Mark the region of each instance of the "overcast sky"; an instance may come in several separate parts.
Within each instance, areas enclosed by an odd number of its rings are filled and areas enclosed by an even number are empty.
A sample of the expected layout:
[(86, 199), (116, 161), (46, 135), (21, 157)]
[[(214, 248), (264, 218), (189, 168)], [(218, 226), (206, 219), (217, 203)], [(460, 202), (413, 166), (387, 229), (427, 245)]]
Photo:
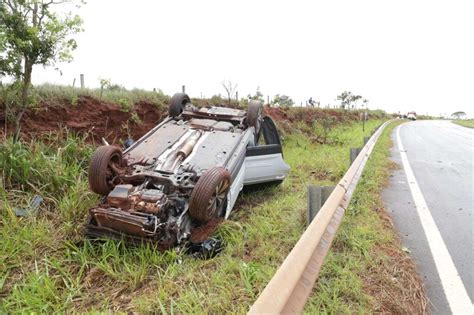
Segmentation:
[(439, 114), (462, 110), (474, 117), (474, 101), (471, 95), (474, 90), (474, 1), (255, 1), (162, 1), (90, 0), (79, 12), (84, 21), (84, 32), (77, 37), (79, 45), (70, 64), (60, 65), (62, 76), (54, 70), (37, 67), (34, 74), (34, 83), (50, 82), (71, 85), (74, 78), (84, 72), (87, 87), (98, 87), (100, 77), (129, 88), (161, 89), (169, 95), (180, 90), (183, 84), (191, 97), (208, 96), (225, 92), (219, 82), (225, 79), (237, 83), (240, 97), (252, 93), (259, 87), (264, 95), (287, 94), (299, 103), (312, 97), (323, 104), (336, 104), (335, 97), (346, 89), (370, 99), (369, 107), (395, 111)]

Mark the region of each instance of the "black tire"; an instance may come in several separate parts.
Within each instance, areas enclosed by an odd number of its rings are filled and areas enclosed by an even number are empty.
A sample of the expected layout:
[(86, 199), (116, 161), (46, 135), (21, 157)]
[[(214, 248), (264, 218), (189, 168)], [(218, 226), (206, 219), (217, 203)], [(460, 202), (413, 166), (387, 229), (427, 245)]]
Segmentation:
[(248, 106), (247, 114), (246, 119), (247, 125), (250, 126), (254, 127), (255, 131), (254, 140), (256, 146), (258, 143), (259, 138), (261, 130), (262, 119), (263, 113), (263, 106), (261, 102), (254, 100), (250, 100)]
[(191, 195), (189, 207), (190, 215), (193, 219), (203, 223), (208, 221), (213, 218), (217, 218), (221, 216), (227, 203), (227, 194), (230, 188), (231, 182), (231, 177), (229, 172), (222, 167), (213, 167), (205, 172), (199, 179), (194, 188)]
[(180, 115), (183, 111), (186, 104), (190, 103), (191, 101), (188, 95), (184, 93), (177, 93), (172, 96), (169, 107), (169, 116), (172, 117), (176, 117)]
[(122, 158), (122, 151), (119, 147), (107, 145), (97, 148), (92, 157), (89, 168), (89, 183), (91, 190), (100, 195), (107, 195), (114, 187), (119, 174), (117, 174), (116, 170), (122, 167), (123, 163)]
[(252, 126), (256, 128), (260, 126), (262, 118), (263, 110), (263, 106), (261, 102), (254, 100), (250, 100), (248, 104), (247, 117), (246, 121), (248, 126)]

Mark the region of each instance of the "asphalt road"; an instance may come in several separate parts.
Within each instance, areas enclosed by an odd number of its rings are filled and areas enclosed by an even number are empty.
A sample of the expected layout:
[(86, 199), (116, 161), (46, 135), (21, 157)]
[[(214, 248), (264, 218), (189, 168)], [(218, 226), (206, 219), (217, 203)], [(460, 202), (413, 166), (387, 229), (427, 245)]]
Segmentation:
[(430, 310), (431, 314), (473, 313), (474, 289), (474, 250), (473, 235), (474, 217), (473, 213), (474, 203), (473, 193), (474, 167), (474, 130), (446, 121), (418, 121), (401, 124), (392, 134), (394, 145), (392, 149), (392, 158), (401, 168), (392, 172), (389, 185), (383, 194), (386, 207), (390, 213), (403, 243), (414, 259), (419, 273), (424, 281), (428, 296), (431, 301)]

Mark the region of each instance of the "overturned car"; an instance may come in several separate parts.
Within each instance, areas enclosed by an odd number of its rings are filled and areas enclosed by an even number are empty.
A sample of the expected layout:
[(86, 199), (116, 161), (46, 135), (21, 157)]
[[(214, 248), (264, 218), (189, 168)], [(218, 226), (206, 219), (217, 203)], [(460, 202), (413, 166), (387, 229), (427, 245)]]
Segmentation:
[(116, 146), (106, 145), (98, 147), (92, 157), (89, 170), (89, 181), (92, 191), (103, 196), (100, 204), (90, 210), (87, 225), (87, 235), (94, 237), (108, 236), (122, 238), (137, 242), (150, 241), (165, 249), (188, 242), (193, 231), (215, 220), (222, 220), (229, 216), (243, 186), (264, 183), (279, 183), (288, 175), (289, 167), (283, 160), (282, 149), (277, 129), (270, 117), (264, 117), (262, 103), (250, 100), (247, 111), (222, 107), (196, 108), (185, 93), (177, 93), (171, 99), (167, 118), (134, 143), (124, 150)]

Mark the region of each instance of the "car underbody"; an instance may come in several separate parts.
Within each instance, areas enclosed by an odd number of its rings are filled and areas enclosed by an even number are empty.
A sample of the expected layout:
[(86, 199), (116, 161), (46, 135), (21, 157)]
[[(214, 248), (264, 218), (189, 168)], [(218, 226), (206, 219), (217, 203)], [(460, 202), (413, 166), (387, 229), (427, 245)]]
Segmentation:
[[(89, 181), (92, 190), (103, 196), (100, 204), (90, 210), (87, 225), (87, 235), (94, 237), (106, 236), (126, 239), (135, 243), (151, 242), (161, 249), (166, 249), (191, 242), (196, 243), (203, 242), (208, 235), (192, 238), (193, 231), (204, 231), (209, 235), (218, 223), (228, 217), (243, 186), (249, 184), (281, 182), (288, 174), (289, 168), (283, 160), (280, 140), (275, 126), (269, 117), (263, 117), (263, 109), (260, 103), (251, 100), (247, 111), (222, 107), (198, 108), (192, 105), (187, 94), (177, 93), (171, 100), (168, 117), (145, 135), (123, 151), (119, 147), (107, 145), (99, 147), (93, 155), (89, 170)], [(266, 144), (259, 144), (261, 134)]]

